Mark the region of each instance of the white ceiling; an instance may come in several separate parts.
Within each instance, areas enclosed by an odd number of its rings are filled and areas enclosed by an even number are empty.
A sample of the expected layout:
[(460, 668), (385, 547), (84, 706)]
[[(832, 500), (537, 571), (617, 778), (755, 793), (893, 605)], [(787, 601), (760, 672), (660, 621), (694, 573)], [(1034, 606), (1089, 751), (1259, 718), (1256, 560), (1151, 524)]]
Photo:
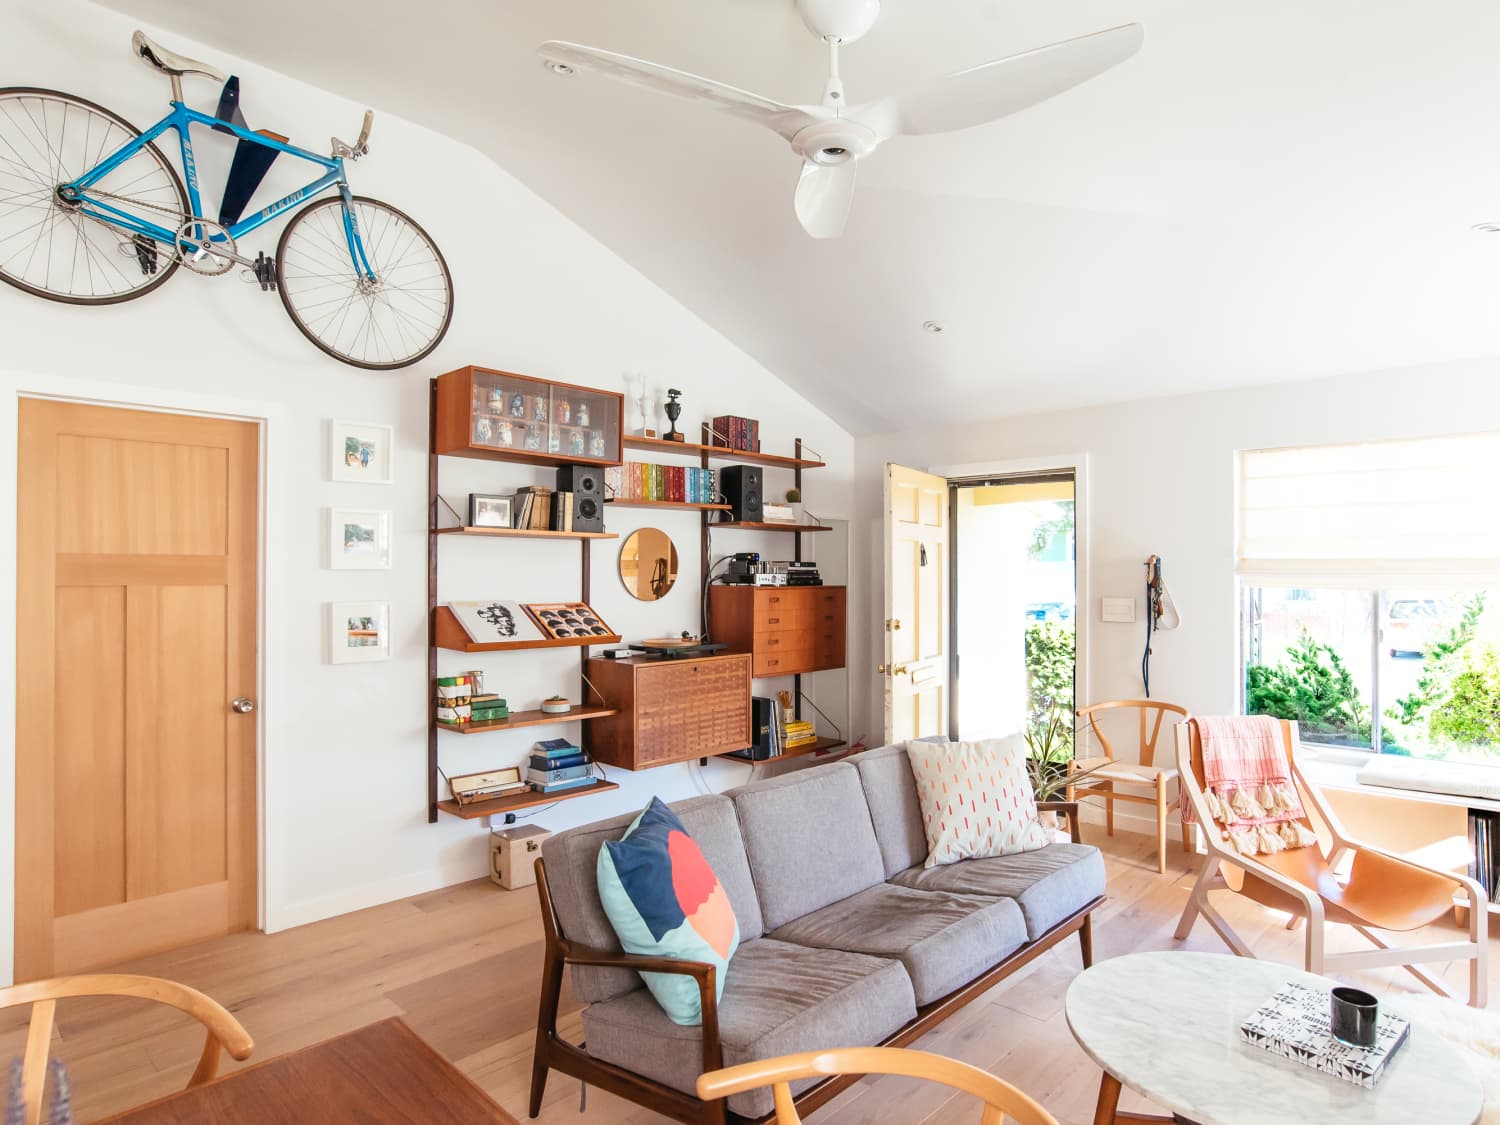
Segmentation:
[[(789, 102), (819, 101), (827, 57), (785, 0), (365, 0), (356, 7), (330, 0), (260, 0), (251, 21), (240, 7), (192, 0), (112, 0), (113, 7), (444, 132), (479, 148), (855, 433), (879, 431), (1188, 391), (1500, 354), (1500, 236), (1472, 233), (1470, 224), (1500, 217), (1500, 6), (1489, 0), (1261, 0), (887, 0), (877, 28), (844, 52), (842, 70), (852, 104), (1003, 55), (1135, 19), (1147, 28), (1143, 52), (1100, 78), (1013, 118), (953, 136), (894, 139), (862, 164), (852, 219), (843, 239), (817, 243), (801, 232), (790, 206), (800, 162), (774, 134), (673, 99), (584, 74), (559, 79), (542, 68), (534, 49), (545, 38), (569, 39), (651, 59)], [(947, 326), (940, 336), (921, 330), (929, 318)]]

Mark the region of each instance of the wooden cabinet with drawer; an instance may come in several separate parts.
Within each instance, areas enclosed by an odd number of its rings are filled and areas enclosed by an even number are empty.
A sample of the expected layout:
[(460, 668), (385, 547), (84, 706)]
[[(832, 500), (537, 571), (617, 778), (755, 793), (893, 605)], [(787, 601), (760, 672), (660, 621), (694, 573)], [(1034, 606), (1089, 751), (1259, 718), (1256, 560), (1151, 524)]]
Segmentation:
[(841, 668), (845, 666), (846, 638), (846, 588), (841, 586), (789, 587), (763, 587), (715, 585), (710, 588), (710, 630), (713, 641), (727, 643), (732, 650), (751, 654), (753, 676), (767, 677)]
[(597, 762), (637, 770), (741, 750), (751, 745), (751, 657), (741, 653), (724, 653), (706, 657), (658, 660), (637, 657), (618, 660), (595, 658), (587, 661), (587, 678), (617, 714), (589, 722), (589, 750)]

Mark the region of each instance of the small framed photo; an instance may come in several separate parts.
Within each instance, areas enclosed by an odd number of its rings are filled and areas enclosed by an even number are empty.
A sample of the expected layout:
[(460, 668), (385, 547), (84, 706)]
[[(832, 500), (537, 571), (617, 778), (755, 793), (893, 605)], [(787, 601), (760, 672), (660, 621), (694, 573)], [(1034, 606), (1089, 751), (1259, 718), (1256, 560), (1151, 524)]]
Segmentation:
[(468, 525), (472, 527), (509, 528), (513, 527), (512, 516), (512, 497), (508, 495), (469, 494)]
[(389, 484), (392, 478), (391, 471), (393, 439), (393, 427), (380, 424), (334, 420), (330, 424), (331, 479), (335, 481)]
[(348, 602), (330, 604), (330, 664), (377, 662), (390, 660), (389, 603), (361, 602)]
[(329, 548), (330, 569), (390, 569), (391, 512), (387, 510), (364, 510), (333, 508), (329, 510), (330, 537)]

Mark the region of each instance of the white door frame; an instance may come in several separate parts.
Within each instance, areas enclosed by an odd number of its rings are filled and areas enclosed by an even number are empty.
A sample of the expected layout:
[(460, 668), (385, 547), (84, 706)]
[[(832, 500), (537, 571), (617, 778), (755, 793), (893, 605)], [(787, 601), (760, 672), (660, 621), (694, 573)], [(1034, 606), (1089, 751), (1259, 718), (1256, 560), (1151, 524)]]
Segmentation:
[(1088, 480), (1089, 455), (1084, 453), (1033, 456), (1024, 458), (931, 467), (927, 471), (954, 481), (966, 478), (1049, 471), (1072, 470), (1075, 482), (1075, 563), (1076, 585), (1075, 634), (1075, 701), (1089, 701), (1090, 664), (1089, 627), (1091, 623)]
[[(265, 930), (279, 929), (277, 904), (286, 901), (284, 849), (288, 766), (285, 724), (275, 704), (286, 697), (286, 661), (267, 661), (267, 653), (285, 650), (285, 618), (274, 610), (286, 603), (289, 569), (285, 547), (288, 514), (278, 501), (288, 495), (288, 428), (283, 404), (168, 389), (0, 370), (0, 448), (17, 449), (20, 398), (47, 398), (93, 405), (213, 416), (257, 423), (259, 430), (259, 498), (257, 682), (257, 835), (258, 925)], [(16, 743), (15, 739), (16, 631), (13, 609), (16, 598), (17, 521), (16, 466), (12, 463), (8, 487), (0, 488), (0, 608), (0, 712), (13, 720), (0, 726), (0, 807), (10, 810), (11, 831), (0, 832), (0, 987), (14, 980)]]

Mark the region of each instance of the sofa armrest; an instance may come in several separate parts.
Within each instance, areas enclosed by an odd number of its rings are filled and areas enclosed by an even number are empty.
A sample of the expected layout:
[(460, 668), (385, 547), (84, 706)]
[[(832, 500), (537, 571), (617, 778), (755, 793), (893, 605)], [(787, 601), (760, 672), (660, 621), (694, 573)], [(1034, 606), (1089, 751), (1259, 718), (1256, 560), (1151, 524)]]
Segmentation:
[(700, 997), (704, 1072), (716, 1070), (723, 1066), (717, 1006), (716, 968), (712, 963), (592, 949), (562, 939), (558, 944), (562, 962), (567, 965), (620, 968), (636, 971), (691, 976), (696, 980)]
[(1072, 841), (1076, 844), (1081, 842), (1079, 810), (1079, 801), (1042, 801), (1036, 803), (1037, 811), (1052, 811), (1060, 813), (1066, 816)]

